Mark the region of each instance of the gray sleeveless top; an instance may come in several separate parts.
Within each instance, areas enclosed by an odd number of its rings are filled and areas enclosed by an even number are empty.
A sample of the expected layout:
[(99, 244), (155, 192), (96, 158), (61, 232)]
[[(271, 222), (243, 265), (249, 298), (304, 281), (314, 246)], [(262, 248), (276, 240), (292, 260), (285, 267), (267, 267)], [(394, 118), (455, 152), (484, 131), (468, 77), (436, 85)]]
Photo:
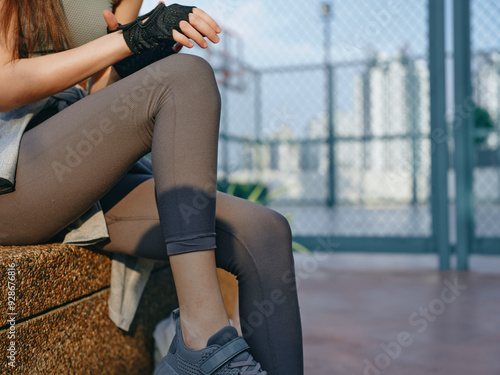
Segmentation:
[(60, 0), (63, 6), (70, 30), (70, 36), (74, 47), (77, 47), (96, 39), (106, 34), (107, 30), (107, 26), (102, 14), (103, 10), (112, 10), (113, 6), (114, 0)]
[[(54, 106), (61, 110), (85, 96), (84, 90), (75, 86), (57, 94), (34, 103), (29, 104), (6, 113), (0, 112), (0, 194), (6, 194), (15, 190), (15, 177), (20, 143), (23, 134), (30, 120), (43, 109)], [(124, 330), (128, 330), (136, 311), (141, 296), (154, 264), (154, 260), (139, 258), (122, 254), (113, 254), (110, 294), (108, 304), (110, 317), (116, 325)], [(102, 15), (103, 10), (112, 10), (114, 0), (61, 0), (68, 21), (73, 47), (77, 47), (105, 35), (107, 26)], [(69, 226), (63, 243), (86, 245), (96, 243), (109, 237), (105, 220), (100, 206), (98, 202), (96, 205)], [(40, 50), (34, 55), (40, 55), (47, 52)]]
[[(73, 47), (77, 47), (85, 44), (106, 34), (107, 30), (107, 26), (102, 15), (102, 11), (107, 10), (113, 11), (113, 0), (87, 0), (83, 1), (71, 0), (60, 0), (67, 20), (71, 39)], [(54, 52), (53, 47), (47, 47), (36, 49), (34, 56), (38, 56)]]

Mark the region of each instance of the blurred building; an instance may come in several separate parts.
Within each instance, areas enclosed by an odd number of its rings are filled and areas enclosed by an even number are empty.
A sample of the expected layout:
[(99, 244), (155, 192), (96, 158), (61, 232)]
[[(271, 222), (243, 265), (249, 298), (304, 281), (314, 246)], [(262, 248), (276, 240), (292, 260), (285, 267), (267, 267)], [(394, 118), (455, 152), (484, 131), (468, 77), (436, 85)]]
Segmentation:
[[(352, 76), (352, 104), (350, 108), (336, 109), (334, 121), (335, 137), (336, 189), (339, 203), (379, 204), (391, 201), (416, 204), (427, 202), (429, 196), (430, 144), (429, 140), (430, 124), (430, 91), (427, 61), (419, 58), (412, 58), (403, 52), (392, 58), (377, 55), (368, 61), (360, 72)], [(248, 182), (262, 182), (272, 190), (286, 186), (288, 191), (279, 198), (306, 200), (322, 199), (327, 196), (328, 166), (328, 123), (326, 114), (319, 114), (307, 123), (305, 137), (298, 137), (291, 125), (284, 122), (272, 133), (267, 141), (259, 143), (251, 142), (243, 144), (241, 168), (230, 176), (233, 181)], [(496, 124), (500, 121), (500, 54), (495, 52), (484, 56), (478, 65), (476, 74), (475, 99), (477, 104), (488, 111)]]
[[(365, 202), (375, 201), (380, 202), (396, 199), (401, 202), (414, 203), (426, 201), (429, 193), (428, 184), (428, 177), (430, 153), (428, 138), (430, 129), (429, 74), (426, 60), (411, 58), (403, 51), (392, 59), (379, 54), (369, 61), (364, 72), (356, 76), (354, 86), (355, 113), (353, 117), (354, 132), (363, 135), (362, 141), (352, 145), (351, 151), (338, 156), (343, 158), (356, 157), (361, 161), (359, 183), (363, 185), (360, 189), (360, 196), (364, 196)], [(349, 168), (356, 165), (354, 161), (345, 164)]]
[(403, 156), (412, 150), (411, 142), (419, 142), (421, 137), (428, 135), (430, 127), (429, 102), (429, 74), (426, 61), (422, 59), (411, 59), (401, 52), (395, 59), (389, 59), (379, 56), (375, 57), (368, 65), (366, 71), (355, 78), (355, 110), (357, 114), (357, 126), (369, 140), (365, 168), (370, 170), (387, 171), (405, 171), (408, 167), (408, 163)]
[[(339, 202), (350, 203), (358, 201), (363, 197), (365, 203), (378, 202), (392, 199), (407, 203), (427, 200), (428, 194), (428, 176), (430, 153), (428, 138), (430, 128), (429, 107), (429, 74), (426, 60), (409, 58), (403, 51), (391, 59), (378, 55), (369, 60), (362, 72), (352, 76), (353, 99), (351, 109), (336, 110), (334, 119), (336, 176)], [(231, 176), (234, 181), (261, 181), (272, 189), (287, 186), (289, 191), (282, 198), (313, 199), (326, 196), (328, 175), (328, 122), (325, 114), (319, 114), (315, 119), (311, 119), (307, 125), (306, 141), (299, 139), (289, 124), (284, 123), (271, 135), (269, 143), (243, 145), (243, 168)]]

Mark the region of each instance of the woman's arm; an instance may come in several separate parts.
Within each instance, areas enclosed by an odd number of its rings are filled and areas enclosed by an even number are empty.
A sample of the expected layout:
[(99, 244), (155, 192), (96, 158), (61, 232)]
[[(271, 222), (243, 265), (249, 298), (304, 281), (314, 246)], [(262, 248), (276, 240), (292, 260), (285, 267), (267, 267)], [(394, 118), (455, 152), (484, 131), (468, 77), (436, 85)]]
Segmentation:
[(102, 37), (80, 47), (54, 54), (34, 58), (11, 60), (11, 50), (0, 44), (0, 111), (5, 112), (36, 101), (52, 95), (74, 85), (101, 70), (130, 55), (131, 51), (126, 44), (121, 33), (114, 33)]
[[(80, 47), (66, 51), (44, 56), (26, 59), (13, 59), (12, 51), (17, 47), (17, 38), (13, 23), (8, 33), (0, 39), (0, 111), (5, 112), (36, 101), (52, 95), (74, 85), (101, 70), (130, 55), (131, 52), (125, 41), (121, 32), (109, 34)], [(4, 5), (4, 1), (0, 0), (0, 6)], [(14, 19), (17, 19), (17, 15), (13, 14)]]
[[(131, 54), (131, 52), (124, 39), (121, 31), (109, 34), (84, 45), (70, 50), (40, 57), (25, 59), (12, 59), (12, 52), (16, 45), (16, 37), (13, 27), (7, 36), (0, 39), (0, 111), (5, 112), (50, 96), (80, 82)], [(220, 27), (205, 13), (199, 9), (195, 9), (196, 14), (190, 14), (190, 22), (181, 21), (180, 26), (184, 35), (174, 30), (173, 37), (175, 41), (191, 48), (193, 44), (188, 38), (195, 40), (201, 47), (206, 48), (207, 44), (202, 36), (206, 36), (215, 44), (219, 39), (216, 33), (220, 32)], [(3, 6), (3, 0), (0, 0), (0, 6)], [(17, 14), (12, 16), (17, 18)]]
[[(126, 24), (136, 19), (139, 13), (143, 0), (121, 0), (116, 8), (114, 13), (118, 23)], [(112, 67), (110, 66), (92, 76), (89, 81), (90, 89), (90, 93), (93, 93), (115, 82), (120, 79)]]

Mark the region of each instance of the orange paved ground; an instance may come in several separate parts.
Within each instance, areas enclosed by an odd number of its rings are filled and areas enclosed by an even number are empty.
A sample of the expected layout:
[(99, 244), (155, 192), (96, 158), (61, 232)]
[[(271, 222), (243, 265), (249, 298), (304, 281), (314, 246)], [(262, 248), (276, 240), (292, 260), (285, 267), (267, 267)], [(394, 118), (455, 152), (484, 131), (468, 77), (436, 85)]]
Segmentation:
[[(472, 272), (464, 273), (435, 271), (436, 258), (428, 256), (410, 256), (346, 254), (316, 255), (311, 257), (297, 256), (296, 261), (303, 326), (305, 349), (306, 375), (411, 375), (432, 374), (455, 375), (500, 375), (500, 257), (478, 258), (471, 263)], [(400, 343), (396, 344), (399, 335)]]

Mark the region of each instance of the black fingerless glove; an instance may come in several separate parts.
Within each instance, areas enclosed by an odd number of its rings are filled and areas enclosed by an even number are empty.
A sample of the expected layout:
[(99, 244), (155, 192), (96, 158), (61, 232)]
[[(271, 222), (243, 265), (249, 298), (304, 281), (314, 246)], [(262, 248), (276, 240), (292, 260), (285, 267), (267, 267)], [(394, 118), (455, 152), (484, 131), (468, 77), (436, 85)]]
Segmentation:
[(149, 65), (155, 62), (175, 53), (172, 48), (175, 44), (175, 40), (171, 43), (162, 44), (156, 47), (152, 50), (145, 52), (141, 54), (135, 54), (128, 57), (114, 64), (113, 66), (120, 78), (124, 78)]
[(182, 33), (180, 29), (179, 24), (182, 20), (189, 21), (189, 15), (195, 7), (191, 6), (182, 6), (178, 4), (173, 4), (167, 7), (161, 2), (157, 7), (150, 12), (144, 15), (139, 17), (134, 21), (128, 24), (119, 26), (117, 30), (123, 30), (124, 39), (131, 51), (135, 54), (140, 54), (149, 51), (162, 44), (169, 44), (173, 45), (173, 38), (172, 31), (176, 30)]

